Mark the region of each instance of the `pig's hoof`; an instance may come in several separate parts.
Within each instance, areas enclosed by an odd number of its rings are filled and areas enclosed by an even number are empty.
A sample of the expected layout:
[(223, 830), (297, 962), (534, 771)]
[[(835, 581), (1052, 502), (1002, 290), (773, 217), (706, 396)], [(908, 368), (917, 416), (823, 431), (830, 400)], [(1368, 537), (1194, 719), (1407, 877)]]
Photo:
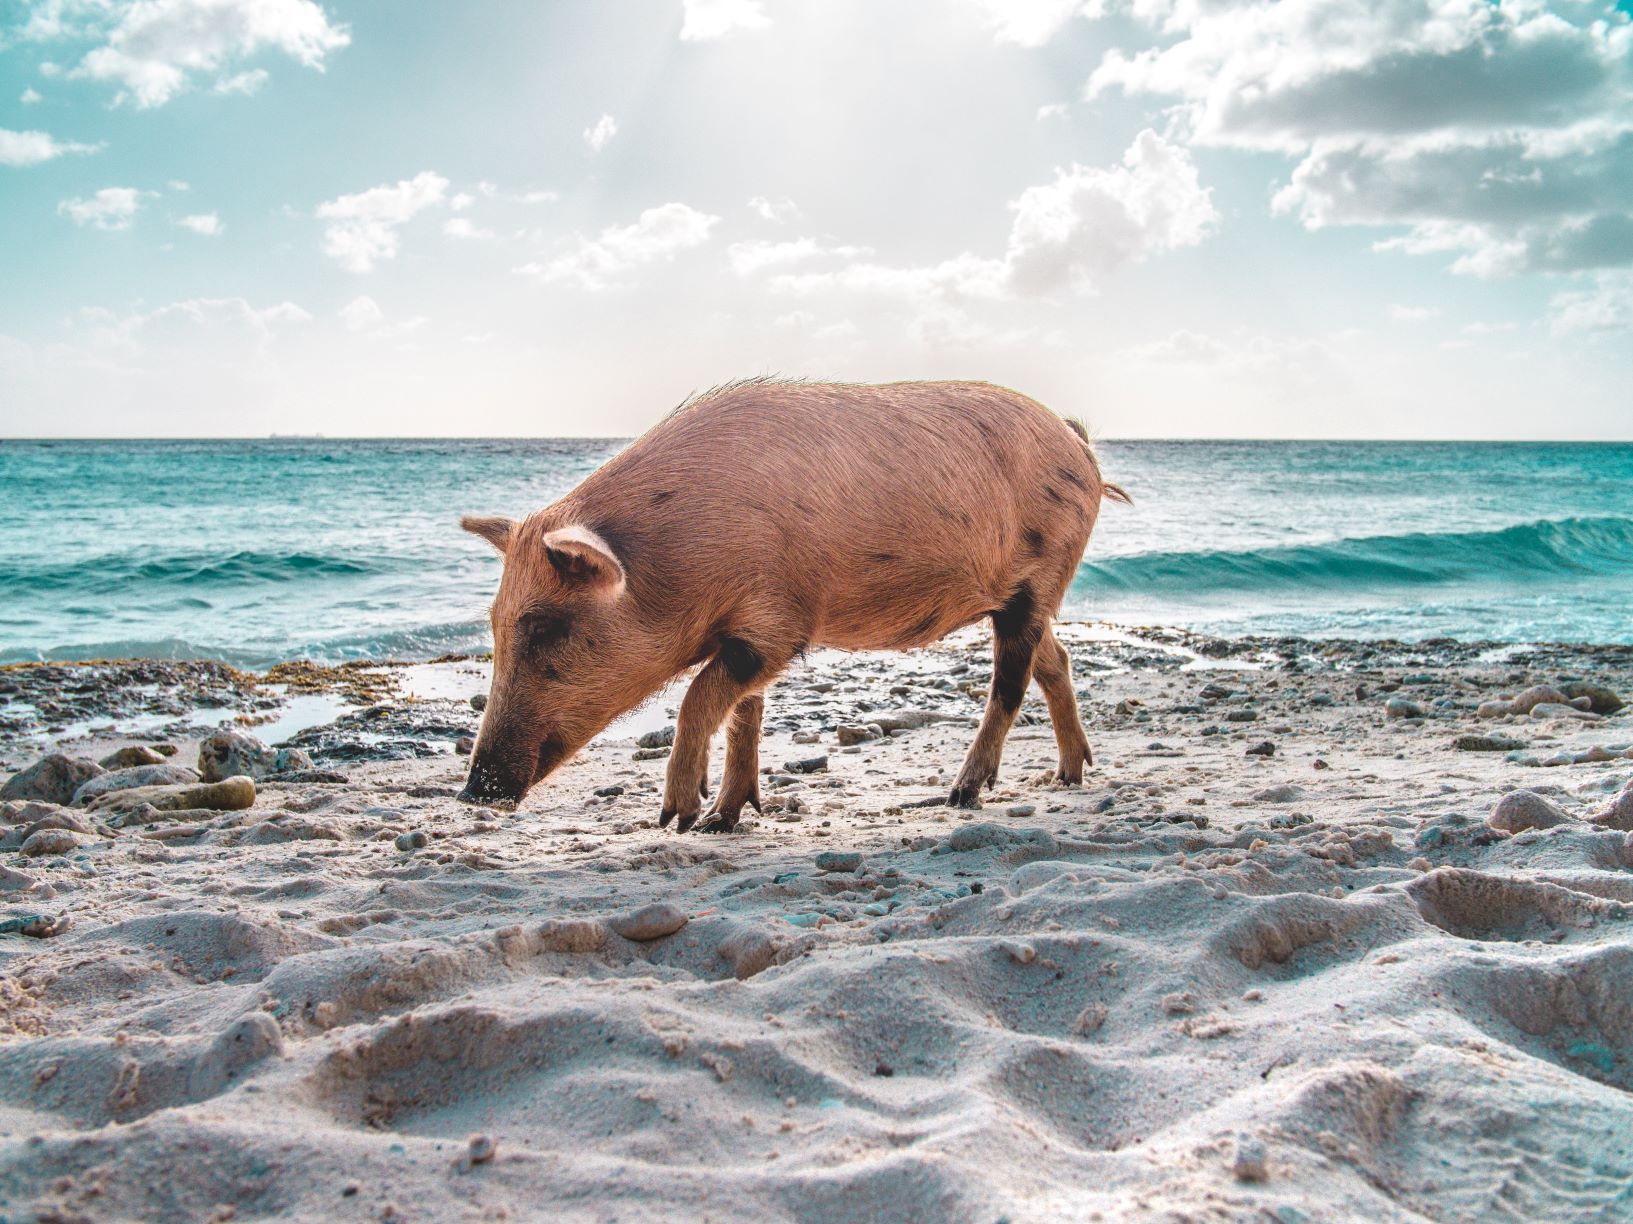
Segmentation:
[(947, 806), (960, 809), (977, 810), (982, 808), (978, 785), (976, 786), (957, 786), (951, 792), (947, 801)]
[(680, 814), (677, 824), (677, 832), (683, 834), (691, 830), (698, 823), (700, 812), (694, 811)]
[(658, 823), (660, 828), (667, 827), (674, 818), (676, 814), (675, 809), (665, 808), (660, 813)]
[(697, 828), (700, 833), (732, 833), (736, 828), (739, 821), (739, 813), (717, 813), (712, 815)]

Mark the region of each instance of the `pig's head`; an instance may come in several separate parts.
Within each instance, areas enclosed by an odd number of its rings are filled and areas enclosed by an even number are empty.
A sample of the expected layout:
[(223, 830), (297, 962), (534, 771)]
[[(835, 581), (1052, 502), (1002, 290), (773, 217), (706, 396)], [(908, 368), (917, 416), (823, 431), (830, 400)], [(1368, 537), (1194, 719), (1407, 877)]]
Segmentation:
[(531, 520), (465, 517), (460, 525), (491, 543), (504, 557), (503, 575), (491, 611), (494, 652), (493, 683), (461, 800), (483, 803), (514, 803), (644, 694), (630, 695), (629, 688), (643, 651), (626, 591), (624, 567), (604, 539), (580, 525), (549, 528)]

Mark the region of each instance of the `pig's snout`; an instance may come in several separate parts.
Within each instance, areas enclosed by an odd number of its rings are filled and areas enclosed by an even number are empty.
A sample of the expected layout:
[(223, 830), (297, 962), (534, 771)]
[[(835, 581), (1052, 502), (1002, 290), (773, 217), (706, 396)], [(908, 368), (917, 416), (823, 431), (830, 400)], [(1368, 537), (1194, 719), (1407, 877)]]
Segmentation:
[(521, 801), (532, 781), (532, 777), (512, 769), (504, 768), (500, 762), (479, 752), (473, 757), (465, 785), (457, 797), (461, 801), (473, 804), (492, 804), (515, 805)]

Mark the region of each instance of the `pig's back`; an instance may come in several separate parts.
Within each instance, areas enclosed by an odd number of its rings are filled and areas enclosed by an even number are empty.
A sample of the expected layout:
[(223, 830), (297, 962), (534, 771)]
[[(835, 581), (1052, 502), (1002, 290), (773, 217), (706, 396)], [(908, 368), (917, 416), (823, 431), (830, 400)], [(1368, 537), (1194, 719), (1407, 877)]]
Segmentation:
[(756, 381), (721, 388), (687, 403), (589, 478), (571, 498), (576, 513), (624, 548), (633, 587), (644, 574), (708, 600), (722, 583), (758, 589), (757, 599), (785, 599), (810, 616), (812, 636), (820, 643), (853, 647), (912, 645), (933, 639), (1003, 602), (1019, 581), (1059, 585), (1080, 559), (1101, 498), (1100, 477), (1088, 448), (1053, 413), (1015, 391), (980, 383), (901, 383), (876, 386)]

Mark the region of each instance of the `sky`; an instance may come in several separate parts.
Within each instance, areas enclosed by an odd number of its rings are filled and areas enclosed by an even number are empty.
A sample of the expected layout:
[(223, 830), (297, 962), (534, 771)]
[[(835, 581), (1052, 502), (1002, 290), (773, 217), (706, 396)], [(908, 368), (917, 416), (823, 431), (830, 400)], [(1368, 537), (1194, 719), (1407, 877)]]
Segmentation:
[(1109, 437), (1633, 438), (1633, 32), (1628, 3), (1438, 0), (484, 0), (471, 4), (323, 0), (0, 0), (0, 436), (633, 435), (696, 389), (759, 373), (859, 381), (970, 377), (1012, 385)]

